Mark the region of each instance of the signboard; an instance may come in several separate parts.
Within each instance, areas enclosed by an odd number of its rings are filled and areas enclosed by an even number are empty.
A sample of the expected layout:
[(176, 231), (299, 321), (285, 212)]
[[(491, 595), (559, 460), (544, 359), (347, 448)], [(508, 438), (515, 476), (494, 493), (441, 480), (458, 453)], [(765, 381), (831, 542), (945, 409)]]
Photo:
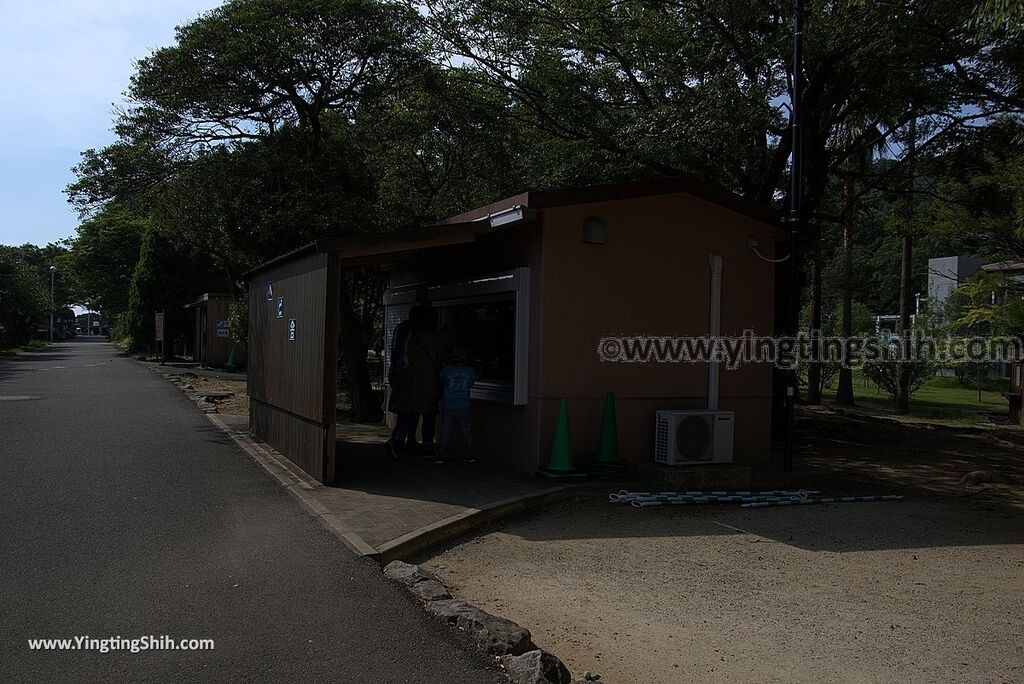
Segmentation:
[(230, 337), (230, 326), (229, 321), (225, 320), (216, 320), (216, 336), (219, 338), (226, 338)]
[(284, 318), (284, 298), (280, 296), (277, 300), (277, 318)]
[(156, 312), (154, 320), (155, 326), (155, 342), (164, 342), (164, 312)]
[(296, 319), (289, 319), (288, 324), (288, 341), (295, 341), (296, 337)]
[(271, 279), (267, 284), (267, 301), (273, 301), (273, 282)]

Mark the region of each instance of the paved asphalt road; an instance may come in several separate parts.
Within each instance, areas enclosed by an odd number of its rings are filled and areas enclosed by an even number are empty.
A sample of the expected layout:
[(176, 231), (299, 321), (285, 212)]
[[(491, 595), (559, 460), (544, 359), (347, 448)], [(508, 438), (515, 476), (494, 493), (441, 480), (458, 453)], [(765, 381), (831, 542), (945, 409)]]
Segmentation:
[[(469, 683), (506, 681), (464, 635), (430, 618), (403, 589), (385, 580), (375, 564), (352, 555), (212, 424), (173, 386), (133, 360), (117, 355), (111, 345), (86, 338), (0, 361), (0, 682), (204, 680)], [(214, 651), (91, 652), (87, 651), (44, 652), (29, 650), (28, 639), (70, 637), (78, 635), (136, 637), (148, 635), (215, 639)]]

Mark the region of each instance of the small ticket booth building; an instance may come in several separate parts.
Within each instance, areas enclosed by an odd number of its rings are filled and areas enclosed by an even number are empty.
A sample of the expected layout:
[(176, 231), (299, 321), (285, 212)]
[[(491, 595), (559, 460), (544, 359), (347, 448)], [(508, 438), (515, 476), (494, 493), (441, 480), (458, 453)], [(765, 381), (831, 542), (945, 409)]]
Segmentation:
[(231, 335), (229, 316), (233, 298), (230, 294), (206, 293), (184, 307), (193, 312), (194, 320), (193, 353), (195, 361), (204, 366), (221, 366), (227, 364), (231, 356), (231, 351), (235, 351), (235, 362), (240, 365), (244, 362), (244, 353)]
[(424, 294), (438, 311), (442, 336), (466, 348), (480, 378), (473, 391), (474, 438), (482, 459), (530, 473), (546, 463), (562, 398), (568, 401), (574, 450), (582, 454), (595, 450), (606, 393), (615, 393), (620, 456), (636, 465), (653, 460), (656, 410), (705, 408), (710, 402), (735, 414), (734, 461), (751, 465), (767, 464), (771, 439), (772, 365), (766, 362), (713, 373), (708, 363), (620, 362), (609, 358), (598, 342), (611, 336), (704, 336), (716, 325), (721, 335), (773, 334), (776, 248), (788, 238), (769, 209), (688, 178), (523, 193), (413, 232), (322, 240), (270, 262), (249, 273), (249, 367), (250, 425), (252, 432), (322, 482), (332, 482), (344, 453), (336, 451), (337, 339), (339, 332), (339, 282), (343, 269), (372, 264), (388, 270), (383, 333), (387, 350), (395, 327)]

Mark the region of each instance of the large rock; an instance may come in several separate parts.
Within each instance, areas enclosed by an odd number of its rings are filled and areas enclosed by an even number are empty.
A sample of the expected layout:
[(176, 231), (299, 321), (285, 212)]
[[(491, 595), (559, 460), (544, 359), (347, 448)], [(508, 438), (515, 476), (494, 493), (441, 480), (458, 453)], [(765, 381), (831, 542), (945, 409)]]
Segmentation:
[(219, 413), (216, 405), (212, 403), (208, 402), (204, 400), (197, 401), (197, 406), (205, 413)]
[(500, 658), (501, 665), (505, 668), (511, 680), (516, 684), (571, 684), (572, 680), (571, 674), (563, 663), (555, 655), (540, 649), (535, 649), (520, 655), (505, 655)]
[(490, 614), (464, 601), (458, 599), (434, 600), (426, 604), (426, 609), (436, 616), (456, 626), (470, 634), (484, 650), (493, 655), (520, 655), (536, 648), (528, 630), (513, 622)]
[(435, 579), (426, 579), (412, 585), (410, 589), (421, 601), (428, 602), (445, 599), (452, 599), (451, 595), (442, 583)]
[(422, 571), (418, 566), (401, 561), (396, 560), (386, 565), (384, 569), (384, 573), (388, 578), (411, 587), (420, 582), (437, 579), (429, 573)]

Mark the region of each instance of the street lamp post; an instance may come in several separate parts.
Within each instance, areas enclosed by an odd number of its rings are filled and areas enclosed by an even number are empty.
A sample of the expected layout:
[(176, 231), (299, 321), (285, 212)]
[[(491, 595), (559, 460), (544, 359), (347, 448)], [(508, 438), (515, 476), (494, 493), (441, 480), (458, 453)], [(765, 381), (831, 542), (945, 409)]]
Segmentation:
[[(800, 298), (799, 279), (799, 243), (802, 235), (801, 228), (802, 121), (803, 55), (804, 8), (803, 0), (794, 0), (793, 88), (790, 115), (791, 139), (791, 153), (789, 210), (786, 219), (790, 229), (791, 243), (789, 259), (790, 263), (790, 298), (789, 325), (794, 337), (799, 333)], [(783, 471), (790, 472), (793, 466), (795, 404), (800, 384), (795, 368), (790, 374), (786, 395), (786, 423), (783, 459)]]
[(58, 269), (54, 266), (50, 266), (49, 270), (51, 275), (51, 292), (50, 311), (49, 340), (52, 344), (54, 335), (54, 289), (55, 275)]

